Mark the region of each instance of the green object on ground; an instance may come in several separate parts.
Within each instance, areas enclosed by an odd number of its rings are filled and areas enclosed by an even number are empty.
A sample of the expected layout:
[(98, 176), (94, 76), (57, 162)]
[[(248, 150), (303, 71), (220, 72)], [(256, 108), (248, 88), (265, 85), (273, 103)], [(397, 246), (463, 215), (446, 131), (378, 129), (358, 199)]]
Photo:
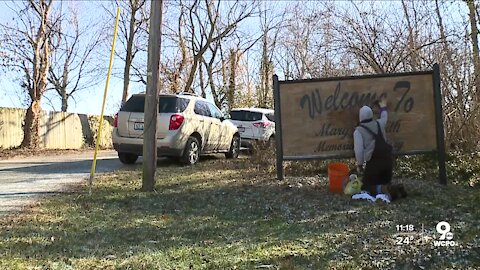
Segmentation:
[(350, 180), (346, 185), (344, 189), (344, 194), (349, 195), (360, 193), (361, 191), (362, 182), (358, 179), (356, 175), (351, 175), (350, 178)]

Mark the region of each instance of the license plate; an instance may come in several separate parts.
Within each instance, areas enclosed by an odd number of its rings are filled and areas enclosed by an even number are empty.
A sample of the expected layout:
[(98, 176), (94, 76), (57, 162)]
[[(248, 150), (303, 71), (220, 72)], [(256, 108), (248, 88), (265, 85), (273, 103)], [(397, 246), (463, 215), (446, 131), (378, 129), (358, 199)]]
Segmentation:
[(134, 125), (134, 130), (144, 130), (144, 123), (140, 122), (135, 122)]
[(238, 127), (239, 132), (245, 132), (245, 127)]

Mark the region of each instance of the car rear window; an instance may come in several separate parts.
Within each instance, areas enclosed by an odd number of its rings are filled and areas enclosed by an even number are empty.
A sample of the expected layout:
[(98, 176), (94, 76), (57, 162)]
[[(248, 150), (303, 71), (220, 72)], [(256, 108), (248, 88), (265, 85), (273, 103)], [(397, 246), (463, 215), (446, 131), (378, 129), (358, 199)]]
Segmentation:
[[(159, 113), (170, 113), (183, 112), (186, 108), (190, 100), (178, 97), (170, 96), (161, 96), (159, 99)], [(134, 95), (124, 104), (120, 110), (121, 111), (134, 112), (138, 112), (143, 113), (145, 104), (145, 96), (141, 95)]]
[(231, 111), (230, 115), (232, 120), (245, 121), (258, 121), (262, 119), (262, 113), (257, 112), (243, 111)]
[(275, 117), (273, 113), (267, 113), (266, 116), (269, 121), (275, 122)]
[(144, 112), (144, 103), (145, 99), (144, 96), (133, 95), (121, 108), (120, 111), (135, 112)]

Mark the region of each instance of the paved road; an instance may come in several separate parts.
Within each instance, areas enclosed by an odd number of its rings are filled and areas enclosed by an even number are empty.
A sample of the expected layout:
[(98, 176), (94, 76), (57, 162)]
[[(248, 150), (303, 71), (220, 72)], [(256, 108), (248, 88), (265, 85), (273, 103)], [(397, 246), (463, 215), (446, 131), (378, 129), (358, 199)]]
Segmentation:
[[(22, 158), (16, 158), (0, 161), (0, 217), (19, 210), (39, 197), (63, 191), (66, 184), (78, 183), (89, 178), (94, 151), (86, 151), (88, 152), (62, 154), (56, 155), (54, 154)], [(115, 151), (99, 151), (97, 158), (96, 173), (108, 172), (120, 169), (133, 168), (132, 166), (123, 165), (119, 160)]]

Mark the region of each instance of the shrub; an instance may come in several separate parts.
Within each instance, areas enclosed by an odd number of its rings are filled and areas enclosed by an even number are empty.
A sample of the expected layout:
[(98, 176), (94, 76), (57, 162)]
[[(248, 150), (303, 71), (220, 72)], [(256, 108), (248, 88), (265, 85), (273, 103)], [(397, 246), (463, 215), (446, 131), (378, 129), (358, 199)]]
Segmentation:
[[(448, 183), (468, 186), (473, 187), (478, 187), (480, 182), (480, 153), (472, 153), (448, 152), (446, 158), (446, 165), (447, 179)], [(426, 154), (424, 155), (398, 157), (396, 160), (396, 165), (394, 171), (395, 177), (424, 179), (429, 180), (438, 180), (438, 160), (436, 154)]]
[[(446, 160), (447, 180), (450, 183), (472, 187), (480, 187), (480, 153), (471, 153), (451, 152), (447, 154)], [(394, 178), (405, 178), (438, 181), (438, 162), (436, 152), (430, 154), (396, 157), (394, 164)], [(299, 176), (311, 176), (320, 174), (327, 175), (328, 164), (332, 162), (342, 162), (347, 163), (352, 170), (356, 167), (354, 159), (341, 159), (339, 160), (319, 160), (297, 161), (284, 161), (284, 171), (286, 175)], [(255, 145), (251, 152), (250, 160), (251, 166), (255, 166), (259, 169), (269, 173), (275, 173), (276, 156), (275, 147), (263, 148)]]
[[(299, 176), (312, 176), (320, 174), (327, 174), (328, 164), (332, 162), (343, 162), (349, 164), (349, 168), (355, 168), (354, 160), (349, 159), (344, 159), (340, 160), (316, 160), (294, 161), (284, 161), (284, 172), (286, 175)], [(276, 169), (276, 156), (275, 147), (271, 147), (265, 148), (260, 145), (256, 144), (250, 151), (251, 155), (250, 158), (251, 166), (255, 166), (260, 169), (268, 173), (275, 173)]]
[[(104, 117), (104, 119), (102, 127), (101, 139), (99, 147), (101, 149), (107, 149), (112, 148), (112, 132), (113, 126), (110, 122), (108, 117)], [(94, 146), (96, 145), (98, 134), (98, 129), (100, 121), (100, 116), (91, 115), (89, 116), (88, 117), (88, 121), (89, 127), (92, 133), (92, 142), (88, 145)]]

